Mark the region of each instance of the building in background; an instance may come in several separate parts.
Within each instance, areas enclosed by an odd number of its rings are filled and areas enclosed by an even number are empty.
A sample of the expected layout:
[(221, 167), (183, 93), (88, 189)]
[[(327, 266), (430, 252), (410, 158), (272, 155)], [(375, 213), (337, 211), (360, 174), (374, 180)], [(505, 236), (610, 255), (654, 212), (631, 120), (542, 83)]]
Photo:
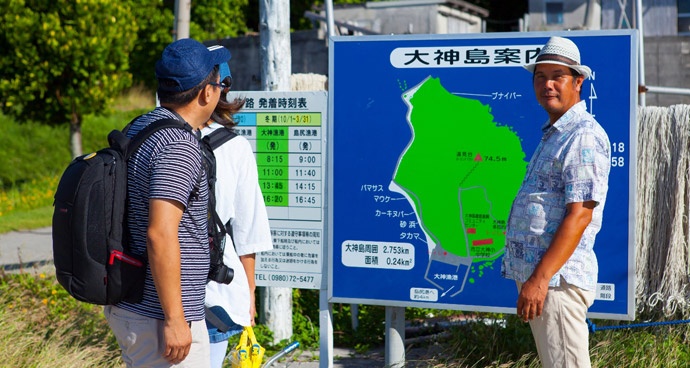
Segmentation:
[[(528, 31), (578, 30), (587, 29), (595, 30), (602, 29), (622, 29), (637, 28), (637, 16), (635, 6), (636, 0), (529, 0), (526, 22)], [(690, 0), (643, 0), (643, 29), (645, 37), (656, 36), (690, 35)]]
[[(430, 34), (475, 33), (484, 32), (486, 28), (484, 20), (490, 15), (488, 10), (462, 0), (403, 0), (397, 1), (368, 2), (361, 4), (349, 4), (334, 6), (333, 14), (336, 25), (336, 34), (343, 35), (389, 34)], [(311, 19), (321, 21), (321, 28), (325, 33), (325, 10), (318, 14), (307, 12), (306, 16)]]
[[(493, 22), (488, 10), (461, 0), (400, 0), (380, 2), (368, 2), (363, 4), (334, 6), (334, 21), (337, 35), (436, 34), (469, 33), (482, 33), (487, 31), (486, 24)], [(645, 85), (674, 88), (688, 88), (690, 84), (690, 0), (642, 0), (645, 61)], [(518, 19), (511, 21), (511, 29), (518, 31), (601, 30), (637, 28), (635, 8), (636, 0), (526, 0), (528, 12)], [(291, 36), (292, 74), (328, 74), (328, 43), (325, 12), (320, 8), (312, 12), (306, 12), (304, 16), (312, 20), (315, 26), (312, 30), (293, 32)], [(221, 44), (232, 50), (231, 68), (239, 77), (234, 82), (233, 89), (251, 91), (260, 90), (260, 50), (259, 35), (220, 40)], [(690, 104), (690, 95), (652, 92), (646, 94), (645, 101), (648, 106), (668, 106), (676, 104)]]
[[(646, 87), (652, 87), (652, 92), (645, 94), (645, 105), (664, 106), (690, 103), (690, 91), (677, 91), (690, 87), (690, 0), (642, 0), (642, 28), (644, 35), (644, 83)], [(637, 0), (529, 0), (528, 6), (529, 12), (525, 15), (524, 30), (529, 31), (583, 30), (638, 29)], [(672, 93), (658, 91), (673, 89)]]
[(576, 30), (599, 30), (601, 25), (601, 6), (599, 1), (576, 0), (529, 0), (528, 13), (526, 17), (526, 30), (533, 31), (550, 31), (567, 29)]

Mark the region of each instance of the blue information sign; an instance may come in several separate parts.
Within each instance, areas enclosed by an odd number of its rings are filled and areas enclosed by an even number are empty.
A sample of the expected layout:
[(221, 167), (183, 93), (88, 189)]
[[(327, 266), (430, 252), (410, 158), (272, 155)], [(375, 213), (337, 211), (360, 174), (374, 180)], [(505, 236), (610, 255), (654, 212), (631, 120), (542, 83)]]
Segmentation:
[(508, 212), (525, 173), (526, 165), (543, 135), (540, 128), (547, 120), (547, 115), (535, 99), (531, 74), (521, 66), (531, 63), (551, 35), (569, 37), (579, 46), (583, 64), (590, 66), (594, 74), (584, 82), (582, 96), (589, 110), (607, 132), (611, 143), (612, 163), (602, 229), (596, 239), (595, 251), (600, 265), (596, 299), (588, 314), (594, 318), (634, 319), (634, 249), (637, 65), (637, 34), (635, 30), (526, 33), (334, 37), (330, 40), (329, 131), (329, 159), (328, 172), (329, 302), (334, 302), (514, 313), (517, 296), (516, 282), (500, 277)]

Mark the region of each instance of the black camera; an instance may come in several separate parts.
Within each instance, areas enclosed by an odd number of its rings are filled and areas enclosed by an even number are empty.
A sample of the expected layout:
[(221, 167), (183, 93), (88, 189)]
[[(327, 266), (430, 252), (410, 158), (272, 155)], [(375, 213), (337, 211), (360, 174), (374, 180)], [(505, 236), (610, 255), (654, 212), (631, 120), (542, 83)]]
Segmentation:
[(214, 237), (209, 237), (210, 245), (209, 249), (210, 253), (210, 264), (208, 276), (208, 281), (214, 281), (219, 283), (228, 284), (234, 279), (234, 270), (230, 267), (226, 266), (223, 261), (224, 244), (225, 242), (224, 238), (218, 242), (214, 241)]
[(228, 284), (233, 280), (234, 276), (234, 270), (224, 264), (221, 259), (221, 262), (216, 264), (212, 263), (209, 270), (208, 278), (210, 281), (214, 281), (219, 283)]

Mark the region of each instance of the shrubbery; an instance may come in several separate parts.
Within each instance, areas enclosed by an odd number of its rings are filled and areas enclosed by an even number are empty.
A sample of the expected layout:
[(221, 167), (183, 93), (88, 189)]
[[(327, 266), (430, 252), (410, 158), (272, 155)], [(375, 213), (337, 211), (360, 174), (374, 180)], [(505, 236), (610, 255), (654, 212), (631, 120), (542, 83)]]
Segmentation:
[[(69, 128), (66, 124), (57, 126), (32, 122), (17, 122), (13, 119), (0, 114), (0, 129), (3, 133), (0, 137), (0, 186), (5, 189), (28, 182), (54, 176), (61, 174), (71, 160), (69, 144)], [(113, 129), (124, 127), (133, 117), (142, 111), (131, 111), (119, 112), (107, 117), (87, 116), (82, 127), (82, 139), (84, 152), (90, 152), (103, 147), (107, 145), (106, 135)]]
[(3, 133), (0, 137), (0, 184), (5, 188), (38, 178), (39, 175), (46, 176), (52, 176), (64, 169), (65, 163), (69, 162), (70, 157), (69, 140), (69, 132), (66, 126), (59, 127), (40, 124), (32, 122), (17, 123), (12, 119), (0, 114), (0, 129)]
[(0, 365), (10, 367), (106, 367), (120, 367), (119, 350), (102, 313), (102, 307), (79, 302), (74, 299), (56, 282), (54, 277), (43, 273), (37, 274), (12, 274), (4, 275), (0, 270), (0, 343), (3, 347), (0, 351)]

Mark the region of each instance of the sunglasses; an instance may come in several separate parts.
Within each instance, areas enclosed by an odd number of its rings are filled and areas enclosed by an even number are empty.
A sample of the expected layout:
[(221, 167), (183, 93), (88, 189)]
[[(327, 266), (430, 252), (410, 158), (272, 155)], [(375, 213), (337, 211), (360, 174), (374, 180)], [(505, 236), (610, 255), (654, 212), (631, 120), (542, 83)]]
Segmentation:
[(230, 92), (229, 91), (232, 85), (232, 78), (228, 76), (228, 77), (223, 78), (225, 79), (219, 83), (212, 82), (208, 84), (210, 85), (220, 87), (224, 93)]

